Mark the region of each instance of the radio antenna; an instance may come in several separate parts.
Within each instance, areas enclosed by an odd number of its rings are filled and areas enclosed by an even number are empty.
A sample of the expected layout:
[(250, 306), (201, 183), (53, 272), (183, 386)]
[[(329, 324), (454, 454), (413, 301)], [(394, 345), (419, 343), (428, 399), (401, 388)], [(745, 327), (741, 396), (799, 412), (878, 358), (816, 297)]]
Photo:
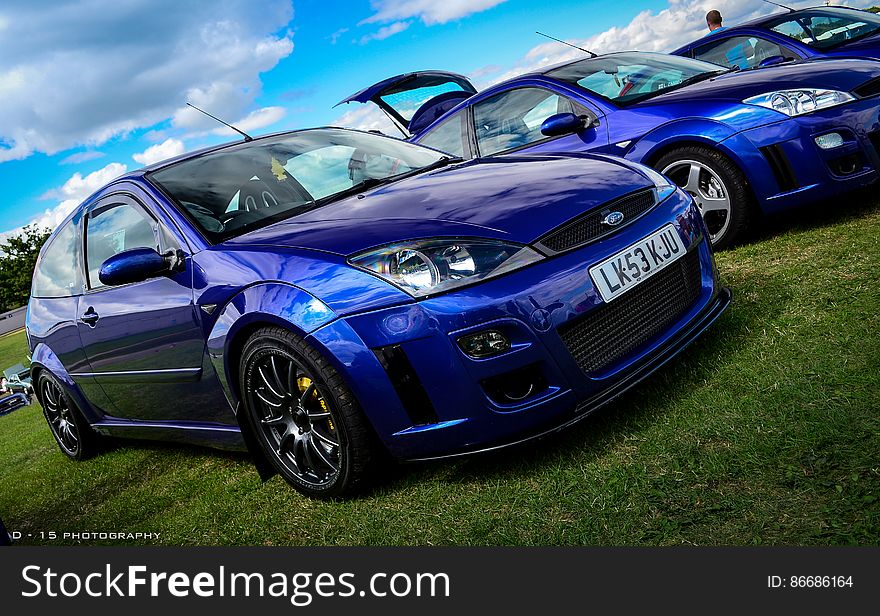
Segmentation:
[(186, 102), (186, 106), (187, 105), (222, 124), (238, 133), (243, 136), (245, 142), (249, 142), (253, 140), (252, 137), (241, 130), (232, 125), (209, 113), (193, 105), (189, 102)]
[(598, 57), (598, 54), (570, 43), (567, 42), (537, 31), (536, 30), (536, 34), (540, 35), (555, 41), (574, 48), (579, 50), (589, 55), (593, 58)]
[(769, 0), (765, 0), (763, 1), (767, 3), (787, 10), (792, 13), (797, 12), (792, 8), (788, 6)]

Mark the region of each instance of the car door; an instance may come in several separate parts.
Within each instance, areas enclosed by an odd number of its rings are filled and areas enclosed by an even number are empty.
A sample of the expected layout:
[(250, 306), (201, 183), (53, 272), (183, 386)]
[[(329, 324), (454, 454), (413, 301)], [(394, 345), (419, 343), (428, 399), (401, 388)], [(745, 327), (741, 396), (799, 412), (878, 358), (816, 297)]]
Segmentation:
[[(90, 369), (90, 376), (104, 391), (115, 407), (114, 415), (126, 419), (149, 420), (203, 420), (211, 417), (213, 411), (198, 403), (198, 397), (205, 394), (201, 383), (205, 341), (193, 301), (191, 262), (185, 246), (181, 246), (144, 205), (127, 194), (116, 194), (102, 199), (87, 211), (84, 223), (83, 245), (85, 282), (85, 293), (79, 298), (78, 328)], [(115, 254), (136, 248), (153, 248), (161, 253), (170, 250), (183, 250), (186, 263), (181, 271), (135, 283), (112, 287), (100, 283), (99, 272), (104, 261)]]
[[(597, 112), (566, 96), (544, 87), (529, 85), (501, 91), (479, 101), (472, 106), (472, 123), (474, 139), (479, 156), (484, 157), (523, 151), (531, 152), (572, 152), (585, 151), (607, 146), (607, 130), (603, 119)], [(555, 137), (544, 136), (540, 126), (549, 117), (559, 113), (574, 113), (584, 118), (584, 129), (576, 133)]]

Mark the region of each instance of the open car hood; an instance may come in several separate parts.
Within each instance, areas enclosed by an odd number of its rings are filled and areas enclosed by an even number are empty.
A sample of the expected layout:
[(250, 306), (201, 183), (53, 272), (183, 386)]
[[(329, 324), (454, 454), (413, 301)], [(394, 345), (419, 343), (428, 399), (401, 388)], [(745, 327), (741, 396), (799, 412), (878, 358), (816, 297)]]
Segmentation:
[(460, 102), (476, 93), (476, 89), (466, 77), (454, 73), (442, 71), (420, 71), (402, 74), (381, 81), (357, 92), (339, 102), (336, 106), (352, 102), (366, 103), (372, 102), (379, 106), (406, 134), (413, 135), (429, 125), (435, 119)]

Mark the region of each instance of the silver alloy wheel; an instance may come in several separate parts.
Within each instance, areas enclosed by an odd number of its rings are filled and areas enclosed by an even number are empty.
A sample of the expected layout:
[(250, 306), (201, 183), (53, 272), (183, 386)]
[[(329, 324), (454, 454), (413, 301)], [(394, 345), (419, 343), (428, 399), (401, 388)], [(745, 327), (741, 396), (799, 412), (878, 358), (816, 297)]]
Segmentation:
[(76, 456), (79, 448), (80, 436), (70, 408), (66, 398), (58, 386), (47, 378), (42, 383), (42, 404), (51, 429), (59, 443), (68, 455)]
[(712, 244), (724, 236), (730, 225), (732, 210), (729, 191), (720, 176), (710, 167), (704, 163), (692, 160), (680, 160), (670, 164), (660, 172), (673, 180), (676, 184), (693, 197), (706, 223)]
[(246, 393), (250, 404), (256, 411), (260, 430), (282, 464), (305, 485), (319, 488), (331, 484), (339, 474), (342, 462), (339, 435), (321, 386), (299, 361), (285, 353), (269, 351), (261, 354), (252, 367)]

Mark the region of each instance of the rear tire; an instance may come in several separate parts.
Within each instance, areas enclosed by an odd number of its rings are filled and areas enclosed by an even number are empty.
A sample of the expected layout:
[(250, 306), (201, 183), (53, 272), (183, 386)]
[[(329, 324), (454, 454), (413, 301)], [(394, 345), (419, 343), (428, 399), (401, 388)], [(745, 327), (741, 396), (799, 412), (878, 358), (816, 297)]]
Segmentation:
[(91, 427), (61, 382), (48, 371), (42, 370), (38, 376), (36, 394), (50, 429), (62, 453), (73, 460), (81, 461), (90, 458), (98, 452), (99, 436)]
[(244, 345), (240, 366), (240, 387), (245, 415), (264, 454), (285, 480), (306, 496), (324, 498), (348, 496), (367, 485), (372, 477), (380, 455), (379, 443), (355, 398), (340, 375), (322, 354), (297, 335), (280, 327), (266, 327), (255, 332)]
[(703, 146), (686, 146), (674, 150), (661, 157), (654, 166), (694, 198), (706, 224), (712, 246), (716, 249), (725, 249), (745, 239), (754, 217), (754, 200), (746, 178), (737, 165), (719, 151)]

